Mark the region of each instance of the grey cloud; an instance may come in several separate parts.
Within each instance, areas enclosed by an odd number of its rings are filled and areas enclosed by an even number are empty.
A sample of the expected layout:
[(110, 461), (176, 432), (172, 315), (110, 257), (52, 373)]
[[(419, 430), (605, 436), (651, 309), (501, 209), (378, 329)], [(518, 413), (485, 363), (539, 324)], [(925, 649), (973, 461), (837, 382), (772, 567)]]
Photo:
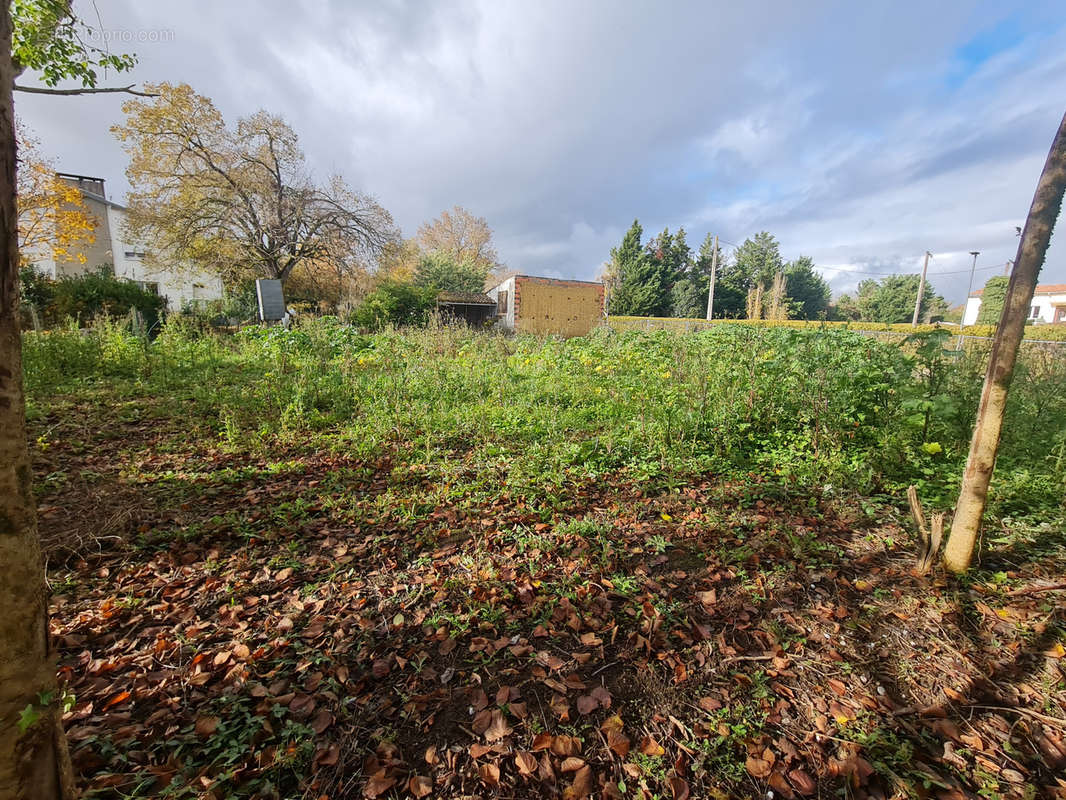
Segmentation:
[[(776, 233), (788, 258), (808, 253), (827, 266), (880, 271), (914, 269), (926, 247), (939, 253), (934, 270), (963, 269), (973, 247), (986, 251), (990, 263), (1012, 256), (1012, 227), (1023, 219), (1066, 94), (1066, 38), (1052, 2), (1010, 5), (982, 2), (853, 4), (836, 2), (739, 4), (472, 0), (465, 2), (192, 2), (179, 6), (128, 1), (98, 4), (105, 27), (173, 30), (173, 41), (138, 45), (138, 79), (184, 81), (213, 98), (229, 120), (262, 107), (282, 114), (295, 127), (316, 173), (340, 172), (383, 202), (409, 234), (424, 220), (457, 202), (490, 219), (504, 260), (524, 272), (591, 278), (635, 216), (648, 232), (685, 225), (694, 244), (709, 230), (736, 242), (764, 228)], [(120, 100), (102, 97), (65, 100), (19, 96), (18, 108), (65, 170), (103, 175), (117, 194), (124, 192), (124, 156), (107, 130), (120, 116)], [(1012, 16), (1033, 35), (960, 79), (954, 51), (972, 37)], [(1066, 247), (1055, 245), (1045, 271), (1046, 280), (1066, 280)], [(953, 300), (961, 300), (967, 276), (945, 276), (935, 284)], [(835, 286), (846, 287), (859, 276), (827, 270)]]

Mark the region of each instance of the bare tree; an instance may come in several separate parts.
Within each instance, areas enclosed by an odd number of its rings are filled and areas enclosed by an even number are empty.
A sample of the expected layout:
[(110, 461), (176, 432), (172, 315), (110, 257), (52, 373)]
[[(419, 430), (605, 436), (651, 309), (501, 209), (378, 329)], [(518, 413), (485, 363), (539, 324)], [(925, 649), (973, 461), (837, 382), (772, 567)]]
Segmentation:
[(944, 557), (945, 567), (959, 574), (969, 568), (986, 504), (988, 489), (995, 464), (1003, 423), (1007, 398), (1026, 321), (1041, 269), (1066, 189), (1066, 117), (1064, 115), (1044, 166), (1020, 241), (1001, 316), (992, 346), (969, 453)]
[(321, 185), (311, 180), (295, 132), (280, 118), (263, 111), (239, 120), (235, 130), (229, 129), (209, 98), (199, 95), (186, 85), (161, 84), (147, 87), (158, 95), (152, 100), (132, 100), (123, 105), (129, 119), (113, 129), (130, 155), (130, 232), (134, 237), (154, 243), (148, 259), (183, 259), (228, 278), (240, 274), (286, 280), (297, 266), (313, 261), (341, 272), (357, 269), (376, 259), (383, 247), (397, 237), (392, 218), (373, 198), (350, 188), (338, 175)]
[(429, 253), (438, 252), (447, 255), (455, 263), (467, 263), (490, 272), (498, 269), (500, 265), (497, 252), (492, 244), (492, 231), (484, 217), (475, 216), (460, 206), (456, 206), (450, 211), (445, 211), (434, 221), (421, 225), (416, 238), (421, 249)]

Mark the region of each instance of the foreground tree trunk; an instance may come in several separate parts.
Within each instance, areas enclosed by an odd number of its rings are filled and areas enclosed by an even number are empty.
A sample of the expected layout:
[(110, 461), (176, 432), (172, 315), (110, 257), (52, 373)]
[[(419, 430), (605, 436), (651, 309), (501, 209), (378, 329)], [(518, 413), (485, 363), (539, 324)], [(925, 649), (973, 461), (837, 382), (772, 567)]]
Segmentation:
[(21, 368), (21, 339), (18, 318), (18, 263), (15, 196), (16, 151), (12, 96), (14, 73), (11, 56), (11, 21), (8, 3), (0, 3), (0, 799), (5, 800), (46, 800), (73, 797), (71, 770), (61, 726), (55, 667), (50, 650), (47, 619), (47, 596), (37, 533), (35, 505), (31, 488), (31, 466), (26, 444), (25, 407)]
[(944, 564), (949, 571), (960, 573), (969, 568), (986, 503), (989, 484), (994, 469), (1009, 389), (1038, 277), (1066, 189), (1066, 116), (1063, 117), (1042, 172), (1019, 245), (1000, 320), (993, 342), (970, 449), (954, 517), (944, 555)]

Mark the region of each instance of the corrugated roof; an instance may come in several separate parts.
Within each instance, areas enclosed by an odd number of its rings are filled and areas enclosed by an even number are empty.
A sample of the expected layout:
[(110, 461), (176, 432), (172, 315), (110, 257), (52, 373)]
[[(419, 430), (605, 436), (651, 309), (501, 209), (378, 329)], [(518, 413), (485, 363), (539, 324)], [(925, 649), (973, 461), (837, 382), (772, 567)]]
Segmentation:
[(483, 293), (471, 292), (449, 292), (443, 291), (438, 294), (437, 303), (454, 304), (481, 305), (496, 305), (496, 301)]
[[(1066, 284), (1045, 284), (1043, 285), (1038, 285), (1035, 290), (1035, 295), (1054, 294), (1066, 294)], [(980, 297), (983, 293), (983, 288), (974, 291), (970, 296), (973, 297)]]

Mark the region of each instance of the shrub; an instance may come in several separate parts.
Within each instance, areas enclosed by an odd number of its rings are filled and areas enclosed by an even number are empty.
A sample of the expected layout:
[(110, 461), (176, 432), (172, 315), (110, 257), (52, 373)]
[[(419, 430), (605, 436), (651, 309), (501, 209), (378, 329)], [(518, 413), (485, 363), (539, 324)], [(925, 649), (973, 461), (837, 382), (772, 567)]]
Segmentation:
[(98, 316), (120, 317), (129, 313), (131, 308), (136, 308), (144, 318), (148, 330), (155, 328), (165, 307), (165, 299), (154, 293), (142, 289), (133, 282), (116, 278), (106, 266), (96, 271), (76, 276), (67, 276), (54, 280), (37, 272), (31, 266), (20, 273), (22, 301), (35, 307), (44, 327), (49, 328), (63, 324), (68, 318), (76, 320), (82, 326), (88, 325)]
[(434, 308), (438, 291), (434, 288), (425, 288), (390, 281), (383, 283), (365, 299), (352, 315), (351, 321), (361, 328), (373, 331), (380, 330), (388, 325), (401, 326), (418, 326), (426, 324), (432, 309)]

